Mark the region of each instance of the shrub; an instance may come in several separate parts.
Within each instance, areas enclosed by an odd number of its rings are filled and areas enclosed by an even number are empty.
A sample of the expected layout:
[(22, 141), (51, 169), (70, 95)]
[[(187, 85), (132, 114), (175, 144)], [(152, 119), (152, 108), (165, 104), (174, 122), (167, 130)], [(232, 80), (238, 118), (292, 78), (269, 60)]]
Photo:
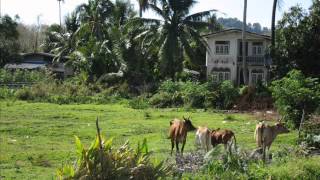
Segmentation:
[(256, 86), (243, 86), (240, 90), (240, 96), (238, 99), (236, 103), (237, 107), (237, 109), (242, 110), (253, 110), (251, 109), (258, 110), (263, 110), (273, 108), (273, 101), (271, 95), (271, 93), (267, 87), (261, 83), (260, 83)]
[(208, 92), (206, 84), (201, 84), (196, 82), (192, 82), (188, 81), (189, 82), (181, 83), (181, 93), (183, 100), (185, 106), (195, 108), (204, 108), (205, 106), (205, 101), (208, 95), (209, 95), (209, 90)]
[(16, 98), (22, 100), (33, 100), (34, 98), (32, 92), (30, 88), (25, 88), (27, 87), (23, 88), (22, 88), (16, 91), (15, 94)]
[(112, 139), (106, 140), (103, 139), (101, 144), (102, 148), (100, 150), (100, 144), (98, 136), (97, 136), (88, 149), (85, 148), (78, 137), (76, 137), (76, 148), (78, 159), (76, 162), (75, 167), (71, 165), (66, 165), (58, 170), (57, 175), (59, 179), (144, 179), (148, 179), (152, 180), (168, 176), (170, 172), (168, 167), (164, 167), (163, 162), (161, 162), (155, 165), (150, 160), (150, 152), (149, 152), (146, 139), (144, 139), (143, 143), (138, 145), (138, 146), (135, 150), (130, 147), (128, 142), (127, 142), (119, 148), (115, 148), (112, 143)]
[(147, 98), (143, 97), (144, 96), (141, 96), (134, 98), (130, 101), (129, 102), (129, 106), (134, 109), (145, 109), (149, 107), (149, 104)]
[(286, 115), (286, 119), (285, 120), (289, 122), (293, 127), (298, 128), (300, 124), (300, 120), (302, 115), (302, 110), (304, 109), (306, 114), (305, 118), (307, 118), (309, 114), (315, 111), (317, 107), (320, 103), (320, 87), (318, 83), (318, 79), (312, 78), (306, 78), (300, 71), (296, 70), (292, 70), (283, 78), (279, 80), (273, 81), (271, 88), (272, 96), (275, 100), (275, 104), (281, 114)]
[(152, 96), (149, 101), (150, 105), (151, 105), (158, 108), (162, 108), (171, 107), (175, 105), (182, 104), (182, 98), (179, 96), (174, 96), (171, 94), (167, 92), (164, 92), (160, 91)]
[(0, 99), (5, 99), (14, 97), (15, 91), (16, 90), (5, 87), (0, 87)]
[(45, 71), (36, 71), (20, 70), (12, 71), (4, 69), (0, 69), (0, 83), (5, 83), (24, 82), (34, 82), (45, 81), (52, 78), (49, 72)]
[(235, 87), (234, 86), (231, 81), (225, 81), (221, 83), (219, 87), (219, 97), (222, 108), (227, 109), (231, 108), (235, 101), (238, 96), (239, 98), (239, 90)]

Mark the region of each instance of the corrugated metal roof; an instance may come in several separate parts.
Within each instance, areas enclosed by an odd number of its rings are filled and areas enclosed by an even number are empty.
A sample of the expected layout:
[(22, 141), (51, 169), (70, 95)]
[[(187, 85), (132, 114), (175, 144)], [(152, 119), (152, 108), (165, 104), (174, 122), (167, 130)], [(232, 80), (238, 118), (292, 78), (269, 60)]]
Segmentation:
[(8, 63), (10, 64), (7, 64), (3, 67), (6, 69), (42, 69), (46, 68), (46, 65), (45, 64), (41, 64), (25, 63), (21, 63), (17, 64), (13, 63)]
[[(239, 32), (243, 32), (242, 31), (241, 29), (231, 28), (232, 29), (227, 29), (215, 32), (214, 32), (207, 34), (201, 35), (204, 37), (208, 37), (212, 35), (215, 35), (223, 33)], [(267, 35), (260, 34), (248, 31), (245, 32), (250, 35), (258, 36), (262, 37), (266, 39), (271, 39), (271, 37)]]

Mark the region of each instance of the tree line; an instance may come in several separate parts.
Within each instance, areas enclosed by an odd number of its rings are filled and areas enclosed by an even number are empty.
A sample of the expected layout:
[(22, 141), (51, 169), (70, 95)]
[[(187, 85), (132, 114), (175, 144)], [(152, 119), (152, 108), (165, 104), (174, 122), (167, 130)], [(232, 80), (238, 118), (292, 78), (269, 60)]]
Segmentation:
[[(205, 53), (207, 44), (201, 36), (202, 34), (231, 27), (239, 28), (244, 24), (240, 21), (232, 18), (217, 18), (214, 13), (218, 10), (210, 10), (189, 15), (189, 10), (197, 2), (193, 1), (147, 0), (139, 0), (140, 11), (136, 12), (130, 1), (122, 0), (111, 1), (107, 0), (90, 0), (86, 3), (78, 6), (73, 12), (66, 16), (62, 25), (39, 26), (27, 27), (18, 23), (18, 19), (13, 19), (8, 16), (1, 17), (0, 28), (0, 36), (1, 66), (11, 60), (19, 59), (18, 53), (22, 51), (35, 51), (42, 50), (56, 55), (55, 61), (60, 61), (65, 56), (69, 57), (68, 64), (72, 65), (77, 73), (85, 76), (88, 82), (101, 82), (120, 79), (129, 82), (133, 85), (140, 85), (144, 83), (155, 82), (166, 79), (180, 80), (185, 68), (205, 72)], [(273, 77), (277, 78), (282, 77), (289, 71), (294, 68), (302, 70), (304, 74), (319, 77), (319, 26), (319, 2), (314, 0), (312, 7), (307, 11), (298, 6), (291, 8), (279, 21), (274, 35), (275, 41), (271, 48), (274, 65)], [(267, 27), (262, 28), (259, 23), (249, 24), (246, 26), (246, 30), (259, 33), (271, 33)], [(150, 9), (162, 18), (156, 19), (143, 18), (142, 14), (146, 9)], [(24, 44), (29, 39), (33, 43)], [(273, 25), (271, 32), (276, 29)], [(33, 29), (38, 33), (31, 33)]]

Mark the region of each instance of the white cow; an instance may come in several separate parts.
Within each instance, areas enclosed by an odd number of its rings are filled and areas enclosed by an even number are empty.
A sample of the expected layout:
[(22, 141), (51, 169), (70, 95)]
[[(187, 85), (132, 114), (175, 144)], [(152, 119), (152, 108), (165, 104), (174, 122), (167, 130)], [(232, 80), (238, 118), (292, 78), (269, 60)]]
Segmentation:
[(196, 141), (196, 145), (199, 147), (200, 147), (206, 151), (204, 152), (208, 152), (211, 147), (210, 136), (210, 130), (206, 127), (198, 127), (196, 134), (196, 138), (195, 136)]

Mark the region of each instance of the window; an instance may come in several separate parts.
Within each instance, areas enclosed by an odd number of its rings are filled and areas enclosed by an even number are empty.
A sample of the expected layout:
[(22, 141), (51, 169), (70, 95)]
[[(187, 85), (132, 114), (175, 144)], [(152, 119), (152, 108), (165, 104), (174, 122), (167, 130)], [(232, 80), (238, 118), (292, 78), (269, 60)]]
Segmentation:
[(226, 80), (230, 80), (230, 72), (228, 71), (213, 71), (211, 75), (213, 81), (216, 82), (221, 82)]
[(255, 55), (262, 55), (263, 51), (263, 43), (261, 42), (253, 42), (252, 45), (252, 54)]
[(215, 44), (216, 54), (224, 55), (229, 54), (229, 52), (230, 42), (228, 41), (216, 41)]

